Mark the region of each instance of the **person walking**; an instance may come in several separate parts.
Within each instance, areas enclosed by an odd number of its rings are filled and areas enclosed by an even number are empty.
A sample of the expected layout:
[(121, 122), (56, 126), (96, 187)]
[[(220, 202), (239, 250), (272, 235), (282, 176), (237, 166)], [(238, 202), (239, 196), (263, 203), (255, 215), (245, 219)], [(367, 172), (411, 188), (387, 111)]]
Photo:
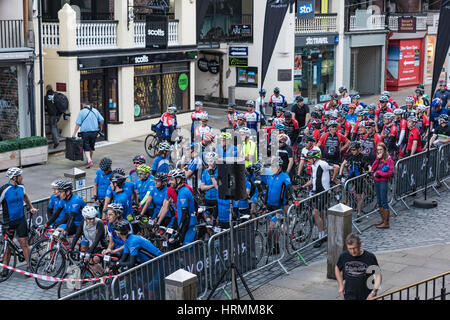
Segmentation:
[(389, 217), (390, 213), (388, 203), (387, 192), (388, 194), (388, 186), (389, 178), (393, 176), (394, 168), (394, 162), (389, 154), (386, 145), (381, 142), (377, 144), (376, 153), (376, 159), (370, 167), (369, 172), (373, 174), (374, 184), (379, 210), (382, 220), (376, 223), (376, 228), (389, 228)]
[(78, 131), (80, 128), (81, 137), (83, 141), (83, 149), (87, 160), (85, 168), (90, 168), (93, 164), (93, 154), (95, 150), (95, 144), (97, 136), (102, 130), (104, 122), (104, 119), (100, 113), (97, 109), (90, 106), (88, 101), (84, 100), (82, 103), (82, 109), (78, 115), (76, 121), (76, 125), (73, 133), (72, 138), (75, 138)]
[[(381, 285), (382, 277), (376, 256), (371, 252), (362, 249), (362, 242), (358, 235), (354, 233), (350, 233), (346, 239), (346, 244), (347, 250), (342, 253), (339, 258), (335, 267), (335, 274), (338, 284), (339, 295), (345, 300), (364, 300), (374, 298), (377, 294), (377, 292)], [(375, 282), (372, 288), (369, 288), (368, 281), (373, 274)]]
[(59, 144), (59, 134), (57, 124), (59, 120), (61, 115), (59, 113), (54, 101), (54, 97), (56, 92), (54, 91), (53, 90), (51, 85), (47, 85), (46, 88), (47, 92), (44, 98), (45, 107), (47, 112), (49, 116), (49, 120), (52, 136), (53, 146), (55, 150)]

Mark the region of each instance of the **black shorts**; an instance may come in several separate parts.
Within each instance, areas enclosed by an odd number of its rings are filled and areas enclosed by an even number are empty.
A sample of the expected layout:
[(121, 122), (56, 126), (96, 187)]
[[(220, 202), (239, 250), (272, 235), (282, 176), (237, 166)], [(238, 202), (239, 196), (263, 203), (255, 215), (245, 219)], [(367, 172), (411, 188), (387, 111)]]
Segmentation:
[(20, 238), (24, 238), (28, 237), (28, 229), (27, 222), (24, 216), (20, 220), (10, 221), (9, 224), (8, 230), (11, 236), (11, 238), (14, 238), (14, 234), (17, 229), (18, 237)]
[(98, 133), (97, 131), (91, 131), (89, 132), (83, 132), (81, 133), (81, 137), (83, 141), (83, 149), (85, 152), (90, 151), (94, 151), (95, 149), (95, 144)]
[[(313, 208), (318, 209), (316, 210), (323, 211), (326, 207), (327, 209), (327, 203), (328, 193), (326, 192), (322, 192), (322, 194), (318, 196), (315, 196), (312, 200)], [(315, 193), (317, 194), (321, 193), (319, 192)]]

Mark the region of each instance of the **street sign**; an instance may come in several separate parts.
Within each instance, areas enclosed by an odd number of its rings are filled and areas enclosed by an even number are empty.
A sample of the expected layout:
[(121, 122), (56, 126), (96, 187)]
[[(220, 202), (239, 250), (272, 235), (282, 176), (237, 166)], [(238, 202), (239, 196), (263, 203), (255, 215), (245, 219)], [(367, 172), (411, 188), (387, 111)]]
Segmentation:
[(248, 57), (229, 57), (229, 66), (232, 67), (248, 67)]
[(229, 47), (229, 56), (233, 56), (248, 57), (248, 47)]

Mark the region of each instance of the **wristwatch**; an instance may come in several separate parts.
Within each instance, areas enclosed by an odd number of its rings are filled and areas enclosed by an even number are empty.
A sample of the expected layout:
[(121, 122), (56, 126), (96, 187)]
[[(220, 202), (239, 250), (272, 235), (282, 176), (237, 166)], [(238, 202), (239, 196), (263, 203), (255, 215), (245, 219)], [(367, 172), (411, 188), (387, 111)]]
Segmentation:
[(374, 290), (372, 290), (371, 293), (373, 296), (377, 296), (377, 292)]

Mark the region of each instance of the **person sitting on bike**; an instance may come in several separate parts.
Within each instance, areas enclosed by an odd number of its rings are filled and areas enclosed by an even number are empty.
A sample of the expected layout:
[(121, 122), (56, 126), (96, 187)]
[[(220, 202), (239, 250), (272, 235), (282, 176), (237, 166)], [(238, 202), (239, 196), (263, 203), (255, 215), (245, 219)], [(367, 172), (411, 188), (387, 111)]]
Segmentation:
[(449, 120), (449, 116), (444, 114), (441, 114), (438, 119), (439, 123), (439, 126), (435, 128), (432, 132), (433, 135), (431, 136), (430, 143), (430, 147), (432, 146), (439, 147), (449, 142), (450, 142), (450, 127), (448, 124)]
[(277, 107), (276, 106), (275, 116), (272, 121), (272, 127), (273, 129), (278, 122), (277, 123), (277, 119), (282, 119), (284, 124), (285, 117), (284, 114), (284, 108), (281, 106)]
[(422, 147), (422, 139), (419, 131), (416, 127), (417, 120), (417, 117), (412, 116), (414, 117), (409, 117), (407, 120), (407, 124), (409, 132), (408, 135), (406, 151), (406, 156), (411, 156), (417, 153), (418, 153), (422, 152), (423, 148)]
[(381, 96), (379, 99), (379, 107), (375, 114), (375, 120), (374, 118), (375, 124), (376, 132), (381, 133), (384, 123), (384, 115), (387, 113), (392, 113), (393, 111), (390, 107), (389, 98), (386, 96)]
[(184, 245), (191, 243), (195, 240), (197, 219), (195, 209), (194, 199), (192, 191), (185, 186), (185, 172), (174, 168), (168, 175), (170, 185), (177, 193), (176, 211), (177, 221), (175, 229), (178, 231), (177, 235), (169, 240), (172, 243), (178, 243)]
[(123, 189), (126, 178), (125, 176), (118, 173), (116, 173), (111, 176), (110, 180), (110, 184), (111, 188), (114, 193), (113, 203), (117, 203), (123, 206), (124, 209), (123, 214), (123, 218), (129, 220), (127, 221), (132, 221), (134, 218), (132, 204), (130, 200), (129, 194)]
[(110, 183), (109, 179), (112, 175), (111, 164), (112, 166), (112, 161), (109, 157), (105, 157), (101, 159), (99, 166), (99, 170), (96, 172), (96, 176), (94, 181), (93, 190), (93, 198), (98, 205), (103, 208), (104, 203), (107, 190)]
[(191, 122), (192, 120), (191, 129), (191, 133), (192, 139), (193, 139), (196, 128), (200, 126), (200, 123), (202, 115), (207, 114), (207, 112), (201, 108), (203, 108), (203, 103), (200, 101), (196, 101), (194, 105), (194, 112), (191, 113)]
[(429, 130), (429, 118), (427, 115), (428, 107), (424, 105), (419, 105), (417, 108), (417, 116), (418, 120), (416, 124), (416, 126), (419, 131), (422, 138), (422, 141), (427, 141)]
[[(135, 188), (135, 184), (130, 181), (125, 181), (122, 187), (124, 191), (128, 196), (128, 199), (131, 207), (132, 203), (133, 205), (133, 202), (137, 202), (137, 193)], [(115, 193), (112, 188), (110, 183), (108, 187), (105, 198), (105, 200), (102, 212), (103, 212), (102, 219), (106, 219), (106, 209), (107, 207), (115, 197)], [(125, 170), (121, 168), (117, 168), (112, 171), (112, 174), (110, 178), (110, 180), (113, 175), (117, 174), (122, 176), (126, 176)]]
[(167, 108), (167, 112), (166, 112), (161, 116), (162, 130), (161, 136), (163, 140), (171, 141), (171, 137), (174, 130), (177, 129), (177, 119), (176, 117), (177, 109), (176, 105), (172, 104)]
[(219, 158), (223, 158), (227, 157), (234, 158), (238, 157), (238, 151), (237, 147), (233, 144), (232, 143), (232, 137), (231, 133), (227, 132), (223, 132), (220, 134), (221, 144), (217, 146), (216, 154), (217, 153)]
[(406, 137), (408, 130), (406, 118), (405, 120), (404, 117), (405, 110), (399, 108), (394, 110), (394, 123), (397, 128), (398, 136), (396, 146), (398, 150), (399, 158), (401, 158), (404, 156), (407, 143), (407, 139)]
[(198, 194), (199, 182), (201, 178), (201, 174), (203, 167), (203, 158), (202, 160), (203, 153), (201, 153), (201, 144), (192, 142), (190, 146), (190, 153), (191, 153), (189, 158), (191, 159), (187, 166), (184, 168), (187, 180), (187, 184), (191, 186), (196, 194)]
[[(7, 170), (6, 175), (8, 179), (8, 183), (0, 187), (0, 201), (2, 208), (3, 220), (4, 224), (2, 227), (3, 232), (7, 232), (13, 241), (16, 229), (18, 234), (20, 247), (22, 248), (24, 256), (26, 260), (27, 269), (28, 271), (30, 266), (29, 255), (31, 250), (28, 244), (28, 228), (23, 205), (25, 201), (30, 210), (30, 214), (36, 214), (37, 210), (33, 205), (22, 184), (23, 180), (23, 172), (20, 168), (12, 167)], [(3, 258), (2, 264), (8, 265), (10, 260), (11, 250), (9, 245)], [(2, 271), (2, 276), (7, 276), (9, 270), (5, 268)]]
[(295, 174), (294, 173), (292, 169), (294, 168), (294, 157), (292, 148), (286, 143), (288, 136), (284, 134), (281, 134), (277, 136), (278, 143), (278, 147), (276, 155), (281, 158), (283, 162), (282, 167), (282, 171), (285, 172), (291, 177)]
[[(61, 230), (66, 231), (68, 235), (74, 235), (78, 227), (81, 223), (83, 219), (82, 210), (86, 205), (85, 201), (81, 197), (77, 195), (72, 193), (73, 186), (71, 181), (65, 181), (60, 184), (58, 188), (60, 195), (60, 199), (64, 201), (64, 217), (60, 221), (55, 223), (54, 227)], [(47, 221), (47, 225), (51, 225), (54, 221)], [(57, 216), (55, 214), (52, 218), (56, 220)]]
[(150, 175), (150, 167), (145, 164), (141, 164), (137, 169), (138, 174), (139, 178), (135, 183), (135, 188), (137, 193), (138, 201), (137, 199), (138, 206), (138, 210), (140, 210), (140, 214), (143, 215), (145, 214), (149, 216), (153, 215), (153, 206), (148, 207), (144, 207), (150, 194), (152, 189), (155, 185), (154, 177)]
[[(321, 159), (321, 153), (316, 150), (312, 150), (308, 152), (307, 157), (312, 164), (312, 171), (311, 178), (302, 188), (312, 186), (312, 190), (313, 194), (319, 194), (330, 188), (330, 171), (334, 170), (334, 176), (339, 168), (339, 166), (335, 165), (330, 165), (325, 161)], [(325, 236), (326, 222), (324, 215), (324, 211), (327, 205), (326, 196), (326, 192), (321, 196), (315, 197), (314, 207), (312, 213), (316, 223), (319, 233), (319, 240), (314, 245), (315, 248), (320, 247), (322, 243), (326, 240)], [(332, 177), (332, 181), (336, 177)]]
[[(159, 216), (160, 211), (167, 196), (167, 189), (168, 191), (167, 182), (167, 175), (163, 173), (158, 173), (155, 177), (155, 186), (151, 190), (141, 213), (141, 216), (143, 216), (146, 208), (150, 205), (154, 206), (153, 207), (153, 214), (149, 217), (154, 218)], [(171, 222), (172, 216), (169, 211), (169, 214), (159, 221), (158, 221), (157, 225), (162, 225), (167, 226)]]
[(147, 163), (146, 162), (146, 160), (144, 156), (140, 155), (136, 155), (133, 159), (133, 165), (134, 169), (130, 171), (127, 181), (134, 183), (138, 180), (138, 175), (136, 170), (139, 165)]
[[(369, 164), (366, 157), (360, 151), (361, 146), (360, 142), (356, 141), (352, 141), (350, 145), (350, 150), (351, 152), (343, 162), (340, 167), (338, 179), (341, 180), (344, 170), (348, 166), (348, 179), (354, 178), (363, 174), (368, 171)], [(363, 181), (359, 179), (354, 184), (355, 191), (357, 200), (357, 217), (361, 217), (362, 213), (364, 197), (363, 186)]]
[(388, 91), (383, 91), (381, 94), (389, 98), (388, 99), (388, 100), (390, 104), (391, 109), (394, 110), (399, 108), (398, 104), (397, 103), (392, 97), (390, 92)]
[(357, 130), (356, 132), (352, 133), (352, 141), (362, 141), (364, 135), (367, 133), (365, 124), (366, 122), (366, 120), (362, 121), (360, 121), (357, 126), (355, 126)]
[(320, 148), (314, 145), (315, 143), (315, 138), (311, 135), (306, 135), (303, 137), (304, 147), (301, 152), (301, 155), (297, 173), (299, 177), (303, 175), (304, 168), (307, 174), (305, 175), (310, 176), (311, 174), (311, 164), (308, 159), (307, 157), (307, 153), (312, 150), (316, 150), (320, 152)]
[(366, 120), (367, 120), (368, 112), (364, 110), (357, 112), (357, 120), (354, 126), (351, 130), (350, 134), (348, 137), (351, 141), (355, 140), (355, 136), (359, 134), (359, 127), (360, 123)]
[(348, 107), (348, 112), (345, 118), (350, 124), (352, 129), (355, 125), (357, 120), (357, 116), (355, 112), (356, 107), (357, 106), (353, 104), (349, 104)]
[(173, 148), (167, 141), (162, 141), (158, 146), (158, 151), (159, 149), (158, 155), (154, 160), (152, 165), (151, 172), (153, 176), (160, 172), (164, 173), (168, 173), (169, 171), (170, 159), (170, 155)]
[(338, 116), (337, 120), (338, 124), (338, 132), (340, 133), (349, 139), (351, 138), (350, 134), (352, 130), (352, 126), (350, 122), (346, 119), (347, 113), (345, 110), (340, 110)]
[(378, 143), (382, 142), (382, 139), (380, 134), (376, 133), (375, 126), (375, 122), (371, 120), (367, 120), (366, 122), (365, 120), (365, 125), (367, 133), (362, 137), (361, 142), (362, 152), (367, 158), (369, 163), (373, 163), (373, 162), (376, 158), (376, 147)]
[(337, 94), (330, 94), (330, 101), (326, 102), (323, 106), (319, 105), (317, 105), (322, 107), (323, 108), (318, 107), (323, 110), (319, 111), (318, 109), (318, 111), (322, 113), (325, 111), (330, 111), (333, 115), (333, 116), (337, 117), (338, 107), (338, 102), (339, 98)]
[[(107, 210), (108, 224), (107, 222), (108, 243), (108, 247), (102, 251), (103, 256), (109, 254), (116, 256), (120, 256), (124, 248), (124, 241), (118, 237), (116, 233), (114, 232), (113, 227), (114, 223), (120, 221), (124, 221), (127, 223), (131, 223), (123, 219), (122, 215), (124, 210), (123, 206), (117, 203), (112, 204), (108, 205)], [(131, 232), (132, 231), (131, 224), (130, 225)]]
[(340, 160), (341, 154), (348, 148), (350, 144), (350, 140), (341, 134), (337, 132), (337, 122), (334, 120), (330, 120), (328, 125), (330, 131), (322, 135), (317, 145), (321, 149), (323, 157), (328, 161), (334, 164), (340, 164)]
[(240, 113), (235, 116), (236, 118), (235, 124), (234, 122), (231, 127), (231, 128), (236, 131), (237, 131), (241, 128), (246, 127), (246, 119), (243, 113)]
[(204, 198), (204, 205), (213, 209), (205, 212), (204, 214), (205, 218), (217, 219), (218, 197), (218, 173), (217, 162), (218, 158), (217, 154), (213, 152), (208, 152), (205, 157), (208, 167), (203, 170), (201, 179), (200, 190), (205, 193)]
[(258, 158), (257, 149), (257, 145), (250, 137), (251, 133), (252, 133), (250, 129), (245, 127), (239, 130), (241, 137), (242, 142), (241, 147), (240, 154), (244, 157), (245, 163), (245, 167), (251, 166), (252, 164), (257, 162)]
[(397, 126), (396, 128), (394, 121), (395, 116), (392, 112), (388, 112), (384, 114), (384, 119), (383, 117), (384, 125), (382, 130), (381, 133), (380, 133), (384, 143), (387, 147), (389, 153), (393, 159), (397, 159), (398, 148), (396, 144), (397, 140), (398, 132)]
[(52, 189), (52, 193), (49, 199), (49, 201), (47, 209), (47, 220), (51, 219), (51, 218), (59, 207), (62, 211), (62, 206), (60, 205), (60, 201), (58, 188), (59, 184), (64, 180), (59, 179), (54, 181), (51, 184)]

